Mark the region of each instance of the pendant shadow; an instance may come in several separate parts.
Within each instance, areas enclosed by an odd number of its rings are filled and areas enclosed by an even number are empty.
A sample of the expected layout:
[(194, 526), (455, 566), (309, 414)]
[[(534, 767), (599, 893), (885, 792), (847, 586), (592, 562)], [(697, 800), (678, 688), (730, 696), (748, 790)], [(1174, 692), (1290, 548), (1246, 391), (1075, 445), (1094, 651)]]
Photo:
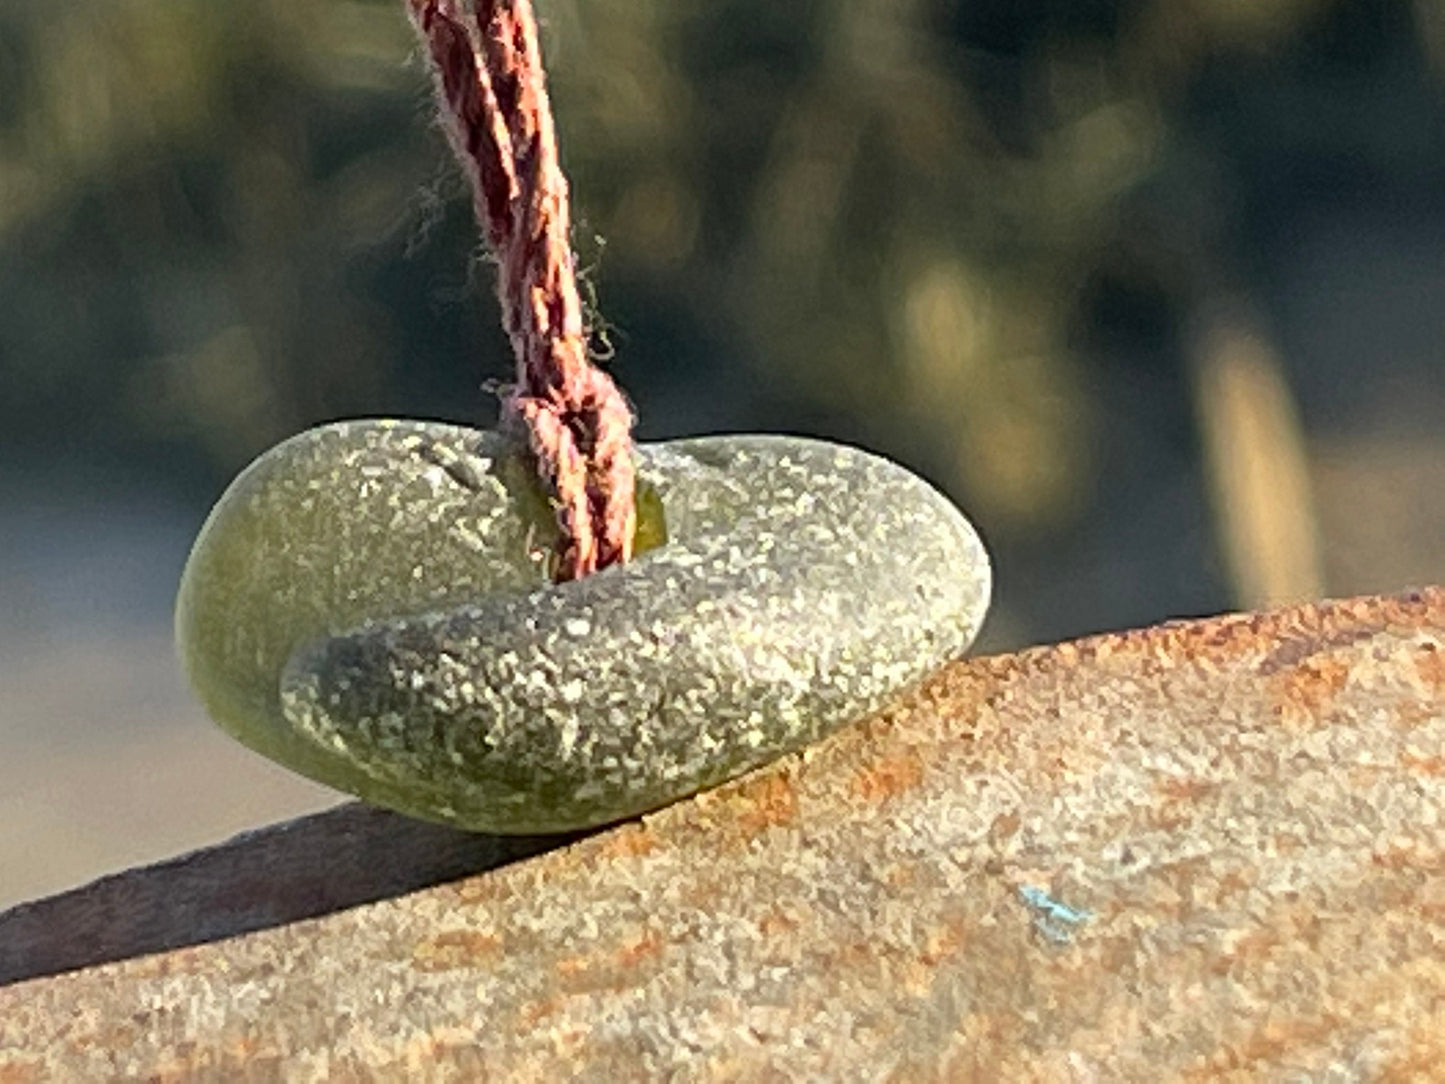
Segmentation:
[(244, 833), (218, 845), (149, 866), (126, 870), (72, 890), (0, 911), (0, 985), (216, 940), (338, 911), (486, 871), (570, 844), (596, 830), (544, 836), (497, 836), (465, 832), (352, 802), (317, 814)]

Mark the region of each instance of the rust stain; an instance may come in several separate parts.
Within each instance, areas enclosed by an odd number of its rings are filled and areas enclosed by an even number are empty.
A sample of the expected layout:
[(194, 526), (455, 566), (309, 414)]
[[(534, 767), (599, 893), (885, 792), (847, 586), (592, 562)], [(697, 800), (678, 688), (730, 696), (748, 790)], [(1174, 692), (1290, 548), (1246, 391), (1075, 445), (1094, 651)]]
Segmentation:
[(1258, 880), (1258, 870), (1252, 866), (1243, 866), (1230, 869), (1220, 877), (1217, 883), (1216, 902), (1221, 905), (1235, 897), (1241, 892), (1252, 889)]
[(15, 1061), (4, 1065), (0, 1065), (0, 1084), (35, 1084), (48, 1078), (42, 1062), (36, 1061)]
[(1399, 758), (1399, 765), (1401, 769), (1410, 774), (1434, 777), (1445, 775), (1445, 756), (1437, 755), (1417, 755), (1406, 753)]
[(1417, 893), (1413, 905), (1414, 917), (1425, 920), (1429, 925), (1440, 925), (1445, 922), (1445, 886), (1436, 878), (1432, 883)]
[[(1143, 629), (1104, 634), (1002, 656), (959, 661), (945, 668), (929, 686), (930, 694), (980, 703), (984, 688), (965, 689), (965, 685), (980, 686), (982, 677), (995, 687), (1019, 683), (1035, 685), (1043, 674), (1070, 671), (1119, 656), (1143, 656), (1162, 660), (1187, 658), (1196, 664), (1232, 663), (1255, 654), (1260, 657), (1259, 673), (1269, 675), (1289, 669), (1312, 656), (1360, 642), (1386, 630), (1410, 630), (1439, 627), (1438, 614), (1445, 605), (1445, 587), (1431, 587), (1390, 596), (1374, 596), (1309, 604), (1263, 613), (1228, 614), (1204, 620), (1165, 623)], [(1439, 665), (1445, 672), (1445, 664), (1427, 660), (1426, 669)]]
[(1277, 673), (1269, 680), (1269, 692), (1284, 709), (1282, 716), (1283, 721), (1292, 725), (1322, 725), (1326, 720), (1322, 718), (1324, 711), (1347, 683), (1352, 669), (1351, 664), (1343, 659), (1326, 657), (1313, 659), (1301, 663), (1291, 669)]
[(459, 929), (442, 932), (419, 941), (412, 951), (412, 967), (425, 972), (441, 972), (464, 968), (472, 968), (501, 956), (502, 940), (495, 935), (470, 929)]
[(535, 1027), (543, 1020), (556, 1014), (562, 1008), (563, 1000), (559, 997), (551, 997), (543, 1000), (530, 1002), (522, 1006), (517, 1013), (517, 1018), (522, 1024), (524, 1029), (529, 1030)]
[(902, 891), (909, 889), (917, 883), (917, 867), (911, 862), (901, 862), (890, 865), (883, 873), (883, 881), (895, 890)]
[(774, 907), (763, 913), (757, 923), (759, 931), (766, 937), (777, 937), (789, 935), (799, 927), (800, 923), (780, 908)]
[(659, 959), (667, 942), (663, 936), (653, 931), (647, 931), (616, 948), (604, 948), (563, 958), (554, 963), (554, 969), (565, 990), (570, 993), (582, 993), (603, 989), (619, 990), (634, 988), (638, 981), (637, 975), (627, 973), (643, 961)]
[(1155, 786), (1155, 792), (1161, 797), (1170, 801), (1189, 802), (1196, 802), (1218, 791), (1221, 787), (1218, 783), (1193, 777), (1179, 776), (1165, 776)]
[(632, 967), (644, 959), (660, 956), (665, 945), (664, 938), (654, 933), (648, 933), (628, 944), (618, 951), (615, 958), (619, 967)]
[(791, 780), (784, 772), (776, 772), (767, 775), (735, 795), (739, 806), (733, 824), (744, 840), (750, 840), (768, 828), (785, 826), (794, 822), (798, 813), (797, 796)]
[(1304, 848), (1308, 841), (1293, 832), (1282, 831), (1274, 834), (1273, 843), (1277, 853), (1284, 856), (1295, 854)]
[(1005, 1056), (1010, 1056), (1025, 1047), (1028, 1037), (1027, 1025), (1019, 1014), (1006, 1011), (985, 1011), (969, 1012), (961, 1017), (954, 1028), (960, 1040), (956, 1045), (959, 1052), (946, 1067), (944, 1079), (956, 1081), (1010, 1080), (1001, 1063)]
[(1313, 657), (1348, 647), (1377, 635), (1380, 630), (1379, 625), (1333, 627), (1322, 623), (1312, 623), (1291, 637), (1285, 638), (1268, 652), (1258, 666), (1259, 673), (1267, 676), (1291, 670)]
[(223, 1062), (234, 1065), (251, 1065), (279, 1060), (282, 1054), (271, 1042), (263, 1042), (263, 1038), (242, 1030), (232, 1029), (223, 1034), (219, 1045)]
[(878, 804), (912, 789), (920, 783), (924, 774), (922, 761), (916, 752), (909, 750), (902, 753), (877, 760), (855, 774), (851, 786), (857, 796), (870, 803)]
[(1414, 839), (1396, 839), (1372, 854), (1370, 860), (1372, 866), (1396, 872), (1438, 874), (1445, 871), (1445, 852), (1427, 849)]
[(1427, 642), (1419, 645), (1412, 658), (1415, 670), (1420, 680), (1434, 692), (1445, 692), (1445, 652), (1439, 645), (1432, 642)]
[(1221, 1046), (1202, 1066), (1183, 1069), (1180, 1078), (1184, 1080), (1200, 1080), (1225, 1076), (1233, 1077), (1242, 1072), (1256, 1072), (1272, 1066), (1280, 1066), (1294, 1062), (1310, 1048), (1320, 1046), (1340, 1029), (1341, 1021), (1331, 1013), (1314, 1018), (1300, 1017), (1268, 1020), (1240, 1042)]
[(1410, 1084), (1439, 1079), (1442, 1063), (1445, 1063), (1445, 1012), (1435, 1011), (1430, 1020), (1420, 1021), (1408, 1032), (1402, 1050), (1382, 1062), (1374, 1079), (1380, 1084)]
[(1188, 801), (1166, 799), (1144, 814), (1144, 822), (1156, 830), (1172, 831), (1190, 822), (1197, 812)]
[(1394, 707), (1393, 713), (1385, 722), (1396, 732), (1408, 732), (1439, 717), (1440, 708), (1430, 700), (1400, 700)]
[(1182, 649), (1197, 658), (1220, 664), (1228, 664), (1258, 652), (1263, 641), (1269, 638), (1269, 630), (1263, 623), (1263, 614), (1231, 614), (1222, 617), (1195, 632), (1196, 644), (1190, 644), (1188, 639), (1171, 637), (1168, 642), (1170, 647)]
[(215, 1051), (208, 1049), (198, 1050), (196, 1042), (184, 1041), (164, 1050), (147, 1074), (146, 1079), (157, 1084), (167, 1084), (172, 1081), (178, 1082), (189, 1079), (194, 1079), (202, 1073), (214, 1073), (218, 1069)]
[(997, 815), (991, 823), (988, 832), (988, 841), (993, 847), (998, 848), (1005, 844), (1017, 834), (1022, 824), (1022, 817), (1016, 810)]
[(597, 966), (599, 960), (594, 954), (582, 954), (564, 957), (554, 964), (554, 970), (561, 976), (575, 976), (583, 973)]
[(820, 961), (823, 967), (840, 972), (852, 972), (862, 968), (876, 968), (883, 965), (884, 960), (880, 958), (878, 945), (872, 941), (848, 940), (838, 942), (830, 951), (820, 954)]
[(490, 876), (486, 871), (469, 877), (450, 886), (440, 886), (437, 891), (448, 891), (454, 894), (457, 903), (461, 905), (474, 905), (505, 899), (512, 891), (498, 878)]
[(205, 971), (206, 960), (200, 946), (186, 946), (163, 953), (138, 958), (135, 962), (137, 973), (145, 977), (156, 978), (176, 977)]
[(1197, 909), (1196, 899), (1214, 884), (1210, 873), (1210, 859), (1200, 855), (1184, 857), (1158, 865), (1154, 871), (1153, 884), (1147, 906), (1148, 912), (1177, 921), (1182, 920)]
[(1260, 961), (1270, 957), (1280, 946), (1280, 934), (1267, 926), (1262, 926), (1235, 939), (1228, 949), (1209, 960), (1209, 971), (1220, 976), (1233, 973), (1237, 970), (1251, 971)]
[(924, 940), (923, 948), (919, 955), (921, 962), (932, 969), (944, 960), (957, 954), (967, 941), (964, 920), (955, 920), (931, 929)]
[(656, 836), (643, 824), (621, 825), (604, 836), (599, 845), (597, 855), (600, 860), (643, 857), (657, 851), (660, 846)]

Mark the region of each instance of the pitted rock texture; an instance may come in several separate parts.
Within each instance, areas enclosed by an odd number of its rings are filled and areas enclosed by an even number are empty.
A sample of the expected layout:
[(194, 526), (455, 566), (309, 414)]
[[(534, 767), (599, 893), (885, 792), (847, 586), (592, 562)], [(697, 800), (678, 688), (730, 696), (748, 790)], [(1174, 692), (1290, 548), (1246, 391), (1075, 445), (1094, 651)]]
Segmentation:
[(596, 825), (643, 812), (774, 759), (876, 709), (968, 647), (984, 617), (990, 586), (988, 559), (972, 526), (946, 498), (898, 465), (843, 445), (775, 436), (707, 437), (638, 448), (643, 514), (636, 560), (575, 582), (553, 586), (546, 577), (552, 517), (510, 444), (497, 435), (427, 422), (358, 422), (332, 425), (300, 435), (263, 456), (233, 483), (202, 530), (185, 573), (178, 605), (178, 640), (192, 682), (214, 717), (239, 740), (306, 775), (408, 814), (490, 832), (546, 832)]

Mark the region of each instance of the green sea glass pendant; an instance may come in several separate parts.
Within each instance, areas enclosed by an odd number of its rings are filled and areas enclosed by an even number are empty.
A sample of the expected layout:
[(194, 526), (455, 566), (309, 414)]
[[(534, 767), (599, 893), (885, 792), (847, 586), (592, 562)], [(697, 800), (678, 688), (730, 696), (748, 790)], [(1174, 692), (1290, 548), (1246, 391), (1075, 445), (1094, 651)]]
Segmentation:
[(567, 584), (552, 584), (548, 565), (555, 533), (552, 513), (515, 446), (497, 434), (425, 421), (365, 421), (333, 424), (300, 434), (262, 455), (232, 483), (202, 528), (183, 575), (176, 617), (179, 650), (191, 683), (216, 721), (242, 743), (301, 774), (406, 814), (497, 834), (560, 831), (601, 824), (643, 812), (766, 763), (874, 710), (968, 647), (982, 622), (991, 589), (988, 559), (974, 528), (946, 498), (897, 464), (845, 446), (782, 436), (711, 436), (638, 447), (639, 530), (634, 561)]

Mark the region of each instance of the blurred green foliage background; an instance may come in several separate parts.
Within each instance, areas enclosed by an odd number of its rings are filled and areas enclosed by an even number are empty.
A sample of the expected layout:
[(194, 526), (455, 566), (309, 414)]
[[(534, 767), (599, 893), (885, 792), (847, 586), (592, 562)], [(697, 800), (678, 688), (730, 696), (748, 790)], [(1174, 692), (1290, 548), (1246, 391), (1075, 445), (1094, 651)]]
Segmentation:
[[(718, 430), (783, 429), (856, 442), (909, 463), (954, 496), (980, 524), (997, 557), (998, 603), (985, 643), (994, 648), (1313, 594), (1392, 589), (1445, 578), (1445, 4), (1426, 0), (537, 0), (582, 260), (613, 370), (636, 404), (643, 439)], [(496, 405), (481, 385), (511, 369), (462, 180), (432, 123), (428, 84), (398, 0), (0, 0), (0, 508), (0, 690), (11, 685), (0, 741), (29, 742), (118, 723), (90, 701), (53, 701), (55, 660), (85, 642), (88, 674), (105, 673), (106, 643), (158, 644), (187, 538), (230, 475), (269, 444), (319, 421), (351, 415), (414, 415), (487, 423)], [(86, 813), (14, 787), (14, 864), (35, 843), (38, 808), (58, 832)], [(115, 581), (131, 584), (105, 639), (90, 626)], [(75, 604), (56, 604), (45, 577), (86, 586)], [(159, 540), (126, 519), (126, 510), (173, 527)], [(170, 660), (123, 670), (159, 675)]]

